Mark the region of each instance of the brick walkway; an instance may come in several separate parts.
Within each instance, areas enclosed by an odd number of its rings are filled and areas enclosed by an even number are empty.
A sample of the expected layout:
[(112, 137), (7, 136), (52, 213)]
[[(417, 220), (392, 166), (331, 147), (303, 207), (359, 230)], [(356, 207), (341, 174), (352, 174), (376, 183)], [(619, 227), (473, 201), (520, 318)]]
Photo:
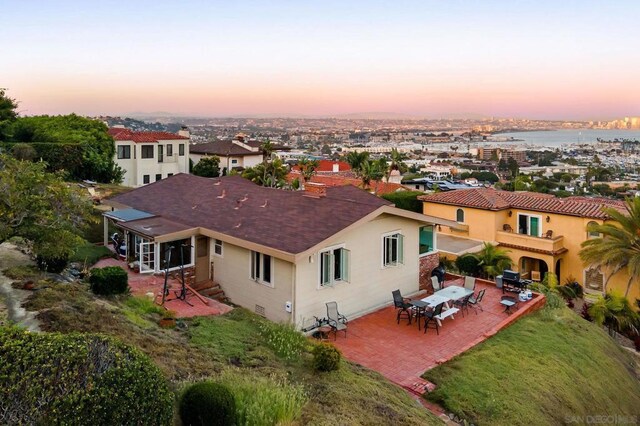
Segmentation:
[[(154, 295), (160, 295), (160, 301), (164, 282), (164, 275), (142, 274), (134, 272), (127, 266), (125, 262), (111, 258), (106, 258), (99, 261), (94, 267), (119, 266), (126, 270), (129, 276), (129, 285), (131, 289), (131, 293), (136, 296), (144, 296), (148, 293), (153, 293)], [(175, 312), (178, 318), (185, 318), (197, 316), (219, 315), (228, 312), (234, 308), (213, 299), (206, 298), (208, 305), (203, 303), (196, 297), (192, 295), (186, 299), (193, 307), (184, 301), (176, 299), (165, 302), (164, 307), (167, 309)], [(180, 281), (169, 279), (170, 297), (174, 297), (174, 290), (180, 290)]]
[[(503, 312), (504, 308), (500, 303), (501, 291), (492, 285), (476, 283), (476, 291), (485, 288), (486, 292), (482, 304), (485, 312), (478, 310), (477, 316), (472, 308), (463, 316), (459, 313), (455, 315), (455, 319), (447, 318), (443, 321), (439, 336), (432, 327), (423, 335), (423, 328), (419, 331), (414, 320), (409, 326), (406, 319), (396, 324), (396, 310), (392, 305), (349, 322), (346, 339), (341, 332), (336, 341), (332, 341), (342, 352), (347, 359), (379, 372), (387, 378), (415, 394), (422, 394), (433, 386), (419, 377), (426, 371), (462, 353), (494, 334), (524, 314), (533, 311), (544, 304), (544, 297), (534, 294), (534, 300), (519, 304), (519, 308), (510, 315)], [(447, 285), (462, 285), (462, 279), (447, 281)]]

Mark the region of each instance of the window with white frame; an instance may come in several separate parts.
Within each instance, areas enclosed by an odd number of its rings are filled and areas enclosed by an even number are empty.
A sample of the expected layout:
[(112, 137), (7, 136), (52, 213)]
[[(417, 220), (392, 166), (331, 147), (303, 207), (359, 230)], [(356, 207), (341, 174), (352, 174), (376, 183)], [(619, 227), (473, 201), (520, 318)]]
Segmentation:
[(216, 239), (214, 241), (214, 254), (221, 257), (223, 256), (223, 241)]
[(396, 266), (403, 263), (404, 236), (398, 232), (383, 235), (382, 241), (383, 245), (383, 267)]
[(166, 155), (169, 156), (173, 156), (173, 144), (167, 144), (166, 147)]
[(273, 258), (269, 255), (253, 251), (251, 251), (251, 277), (254, 281), (273, 287)]
[(349, 263), (350, 251), (343, 247), (333, 247), (320, 252), (319, 255), (320, 281), (320, 287), (332, 286), (339, 282), (349, 282)]
[(542, 237), (541, 216), (535, 215), (524, 214), (518, 213), (518, 233), (521, 234), (533, 236), (538, 237)]

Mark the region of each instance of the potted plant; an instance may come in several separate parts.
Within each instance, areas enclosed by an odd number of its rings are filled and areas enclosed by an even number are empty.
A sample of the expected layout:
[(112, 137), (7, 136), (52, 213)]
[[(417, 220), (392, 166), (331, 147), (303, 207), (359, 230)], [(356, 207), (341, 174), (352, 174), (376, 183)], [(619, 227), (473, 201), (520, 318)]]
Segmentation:
[(159, 324), (161, 328), (175, 328), (176, 324), (176, 314), (175, 312), (170, 310), (166, 310), (162, 319), (160, 319)]

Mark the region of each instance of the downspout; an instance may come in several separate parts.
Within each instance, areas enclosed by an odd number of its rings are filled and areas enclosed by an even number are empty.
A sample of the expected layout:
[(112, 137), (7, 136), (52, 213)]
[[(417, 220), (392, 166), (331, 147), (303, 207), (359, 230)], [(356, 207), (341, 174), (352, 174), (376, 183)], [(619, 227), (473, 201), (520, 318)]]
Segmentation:
[(292, 270), (292, 298), (291, 302), (292, 304), (291, 321), (290, 321), (295, 327), (295, 320), (296, 318), (295, 313), (297, 308), (296, 293), (296, 270), (297, 272), (296, 266), (297, 266), (295, 262), (291, 265), (293, 265)]

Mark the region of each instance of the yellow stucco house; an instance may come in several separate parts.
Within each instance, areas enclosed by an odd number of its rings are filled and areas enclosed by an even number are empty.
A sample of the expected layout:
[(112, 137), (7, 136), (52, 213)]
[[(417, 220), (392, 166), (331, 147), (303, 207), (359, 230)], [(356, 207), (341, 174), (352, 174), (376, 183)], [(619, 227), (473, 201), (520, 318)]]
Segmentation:
[[(480, 250), (482, 242), (490, 242), (508, 250), (513, 262), (513, 269), (519, 271), (522, 276), (537, 280), (542, 279), (547, 271), (555, 272), (561, 284), (572, 278), (583, 286), (586, 292), (601, 293), (607, 290), (615, 290), (623, 294), (626, 290), (628, 278), (623, 271), (611, 277), (605, 287), (608, 271), (584, 265), (579, 256), (581, 243), (590, 238), (600, 238), (600, 234), (587, 232), (587, 226), (593, 222), (601, 224), (610, 219), (602, 212), (602, 207), (612, 207), (625, 212), (624, 202), (612, 199), (579, 197), (560, 198), (547, 194), (503, 191), (486, 188), (474, 188), (421, 196), (424, 214), (444, 219), (455, 220), (459, 226), (453, 227), (440, 226), (438, 237), (440, 252), (451, 259), (468, 252), (474, 252)], [(630, 300), (640, 297), (640, 283), (633, 283), (628, 295)]]

